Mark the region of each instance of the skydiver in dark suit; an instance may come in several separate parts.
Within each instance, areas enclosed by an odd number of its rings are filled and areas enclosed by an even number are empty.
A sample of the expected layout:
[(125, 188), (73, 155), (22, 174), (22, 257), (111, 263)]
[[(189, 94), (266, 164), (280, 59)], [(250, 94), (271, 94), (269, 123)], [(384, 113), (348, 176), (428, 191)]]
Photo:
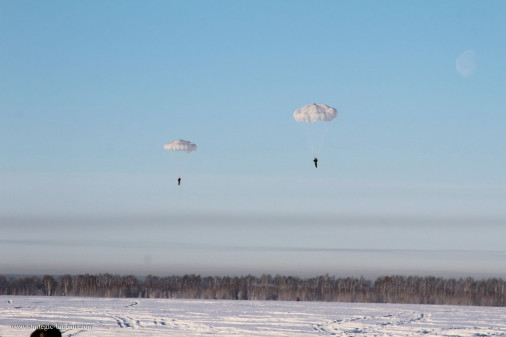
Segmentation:
[(315, 157), (313, 161), (315, 166), (316, 169), (317, 167), (318, 159)]
[(181, 177), (178, 177), (178, 187), (181, 183)]

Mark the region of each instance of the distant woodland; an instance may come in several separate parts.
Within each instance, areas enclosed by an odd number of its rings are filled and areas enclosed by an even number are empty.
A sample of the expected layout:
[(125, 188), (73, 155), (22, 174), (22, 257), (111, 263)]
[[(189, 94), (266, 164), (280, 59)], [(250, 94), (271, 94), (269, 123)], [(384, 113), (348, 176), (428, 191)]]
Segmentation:
[(145, 298), (219, 299), (238, 300), (328, 301), (347, 302), (398, 303), (496, 306), (506, 306), (506, 282), (500, 279), (475, 280), (471, 278), (450, 279), (437, 277), (397, 276), (384, 276), (372, 281), (361, 278), (338, 278), (327, 275), (309, 278), (264, 275), (260, 277), (250, 276), (232, 277), (224, 276), (204, 277), (197, 275), (159, 277), (150, 275), (144, 278), (139, 278), (132, 275), (125, 276), (108, 274), (93, 274), (79, 275), (12, 277), (0, 276), (0, 295), (118, 297)]

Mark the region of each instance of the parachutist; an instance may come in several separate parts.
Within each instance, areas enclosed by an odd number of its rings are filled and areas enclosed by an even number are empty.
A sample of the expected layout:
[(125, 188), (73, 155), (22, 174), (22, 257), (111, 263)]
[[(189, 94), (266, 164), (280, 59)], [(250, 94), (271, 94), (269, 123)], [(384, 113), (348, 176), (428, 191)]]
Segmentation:
[[(197, 145), (194, 144), (189, 141), (180, 139), (177, 139), (169, 143), (165, 144), (164, 145), (164, 150), (167, 150), (175, 152), (185, 152), (188, 154), (192, 152), (197, 150)], [(181, 183), (181, 177), (178, 177), (178, 187)], [(185, 173), (180, 171), (176, 174), (183, 174)], [(181, 164), (181, 162), (178, 163)]]
[[(311, 146), (311, 150), (314, 158), (313, 161), (316, 169), (318, 167), (318, 159), (315, 155), (319, 155), (323, 144), (324, 138), (328, 125), (323, 124), (330, 122), (336, 118), (338, 114), (338, 110), (325, 104), (312, 103), (304, 106), (294, 111), (293, 116), (295, 121), (304, 125), (308, 125), (308, 129), (304, 129), (307, 139)], [(317, 124), (314, 127), (313, 124)]]

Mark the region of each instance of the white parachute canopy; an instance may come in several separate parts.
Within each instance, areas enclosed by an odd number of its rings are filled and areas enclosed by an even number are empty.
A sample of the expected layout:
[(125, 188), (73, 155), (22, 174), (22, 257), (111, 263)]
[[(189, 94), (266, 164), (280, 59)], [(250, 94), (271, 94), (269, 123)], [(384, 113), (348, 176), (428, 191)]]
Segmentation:
[(197, 150), (197, 146), (189, 141), (180, 139), (178, 139), (164, 145), (164, 150), (177, 151), (184, 151), (188, 153), (192, 152)]
[(325, 104), (318, 104), (314, 103), (306, 105), (305, 106), (294, 111), (293, 115), (294, 119), (298, 122), (302, 122), (311, 123), (318, 121), (330, 121), (337, 117), (338, 111), (334, 108), (330, 107)]

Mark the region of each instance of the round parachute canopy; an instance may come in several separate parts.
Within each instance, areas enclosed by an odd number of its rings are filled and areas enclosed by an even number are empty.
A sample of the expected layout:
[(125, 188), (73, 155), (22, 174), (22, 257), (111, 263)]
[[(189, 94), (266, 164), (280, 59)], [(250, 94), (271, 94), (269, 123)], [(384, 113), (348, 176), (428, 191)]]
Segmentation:
[(188, 153), (192, 152), (197, 150), (197, 146), (189, 141), (180, 139), (178, 139), (164, 145), (164, 150), (177, 151), (184, 151)]
[(311, 123), (318, 121), (330, 121), (337, 117), (338, 111), (334, 108), (330, 107), (325, 104), (318, 104), (314, 103), (305, 106), (301, 108), (294, 111), (293, 115), (294, 119), (298, 122), (302, 122)]

